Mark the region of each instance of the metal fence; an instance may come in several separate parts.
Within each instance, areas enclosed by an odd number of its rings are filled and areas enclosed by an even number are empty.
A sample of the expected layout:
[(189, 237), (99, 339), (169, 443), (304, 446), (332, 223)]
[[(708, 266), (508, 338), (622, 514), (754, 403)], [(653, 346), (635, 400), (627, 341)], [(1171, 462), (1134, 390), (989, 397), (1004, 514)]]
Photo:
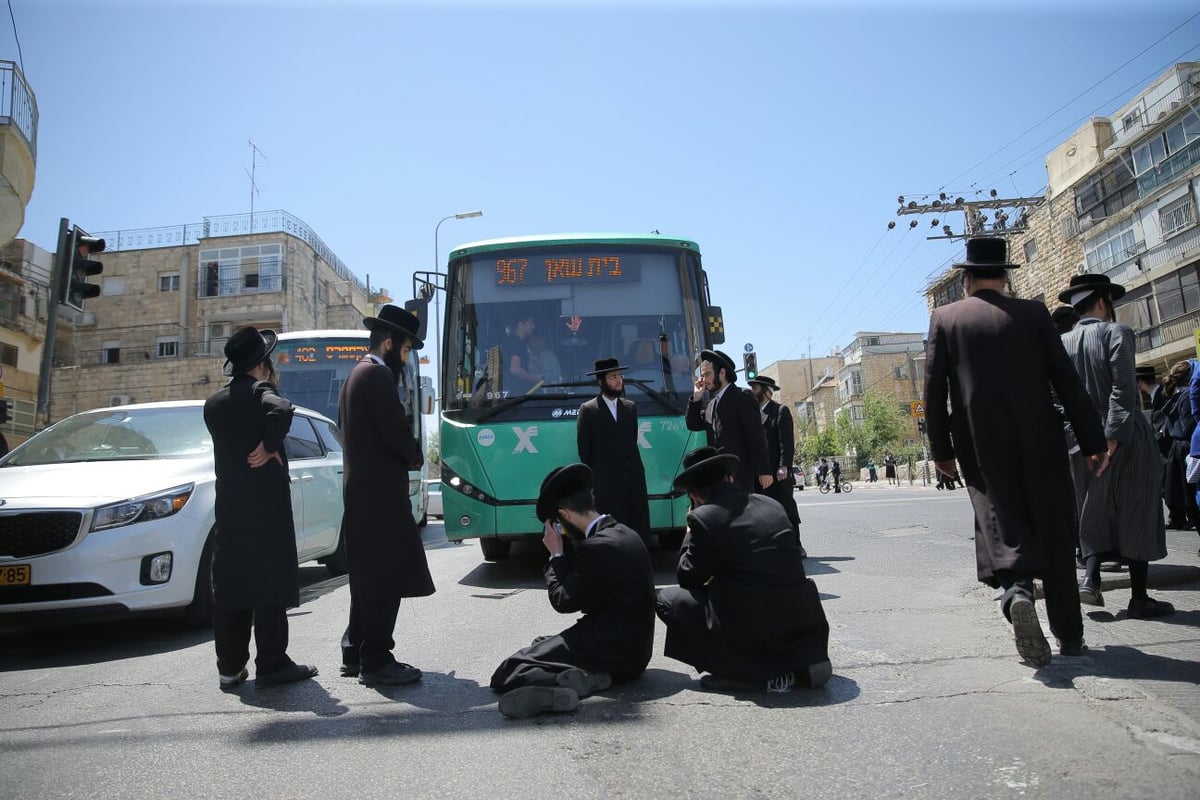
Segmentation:
[(22, 135), (30, 149), (36, 164), (36, 149), (38, 118), (36, 99), (18, 66), (12, 61), (0, 61), (0, 124), (13, 126)]

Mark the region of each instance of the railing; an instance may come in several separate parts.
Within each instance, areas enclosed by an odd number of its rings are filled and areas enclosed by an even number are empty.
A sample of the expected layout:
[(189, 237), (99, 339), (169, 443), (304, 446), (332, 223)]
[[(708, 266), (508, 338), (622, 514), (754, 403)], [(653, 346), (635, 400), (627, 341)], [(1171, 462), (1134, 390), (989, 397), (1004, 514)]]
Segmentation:
[(340, 278), (353, 284), (365, 292), (366, 286), (336, 255), (305, 222), (285, 211), (274, 210), (253, 213), (205, 217), (202, 223), (162, 227), (98, 232), (94, 234), (106, 239), (106, 250), (112, 252), (197, 244), (203, 239), (277, 232), (287, 233), (306, 242), (315, 252), (333, 268)]
[[(220, 356), (227, 338), (212, 336), (207, 326), (184, 327), (168, 323), (150, 325), (109, 329), (95, 331), (91, 329), (76, 329), (73, 336), (59, 341), (55, 353), (56, 359), (64, 365), (135, 364), (156, 361), (167, 361), (196, 356)], [(164, 352), (175, 350), (173, 354), (160, 356), (159, 339), (175, 340), (165, 343)], [(114, 349), (103, 347), (105, 341), (119, 343)]]
[(1162, 323), (1139, 331), (1135, 333), (1136, 347), (1137, 353), (1142, 353), (1165, 344), (1183, 340), (1191, 342), (1194, 338), (1194, 332), (1200, 325), (1200, 309)]
[(1181, 150), (1167, 157), (1153, 168), (1144, 173), (1137, 178), (1139, 196), (1144, 197), (1158, 187), (1170, 181), (1190, 169), (1193, 165), (1200, 164), (1200, 139), (1195, 139)]
[(214, 280), (206, 280), (203, 275), (199, 288), (199, 297), (224, 297), (275, 292), (281, 291), (286, 286), (285, 275), (259, 275), (249, 274), (235, 278)]
[(18, 66), (10, 61), (0, 61), (0, 125), (11, 125), (19, 132), (25, 140), (36, 164), (36, 147), (38, 120), (38, 113), (36, 99)]

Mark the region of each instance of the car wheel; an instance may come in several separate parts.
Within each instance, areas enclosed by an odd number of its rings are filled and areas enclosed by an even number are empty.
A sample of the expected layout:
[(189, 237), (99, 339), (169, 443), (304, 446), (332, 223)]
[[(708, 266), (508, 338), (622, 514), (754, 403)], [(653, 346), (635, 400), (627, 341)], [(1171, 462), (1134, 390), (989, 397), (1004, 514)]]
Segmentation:
[(340, 576), (348, 572), (348, 563), (346, 539), (343, 531), (339, 531), (339, 537), (338, 544), (334, 552), (322, 561), (329, 573), (334, 576)]
[(186, 625), (197, 627), (209, 627), (212, 623), (213, 598), (212, 575), (212, 558), (214, 543), (214, 538), (211, 532), (202, 551), (197, 571), (193, 598), (191, 603), (185, 610), (183, 619)]
[(479, 539), (482, 552), (484, 559), (488, 561), (500, 561), (506, 559), (510, 553), (511, 542), (507, 540), (502, 540), (497, 537), (485, 537)]

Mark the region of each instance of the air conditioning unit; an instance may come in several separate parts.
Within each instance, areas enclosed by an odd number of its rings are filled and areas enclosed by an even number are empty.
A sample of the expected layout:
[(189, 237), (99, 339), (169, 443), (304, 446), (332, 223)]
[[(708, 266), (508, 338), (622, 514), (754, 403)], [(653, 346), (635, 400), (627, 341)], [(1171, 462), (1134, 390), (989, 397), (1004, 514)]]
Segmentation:
[(219, 323), (211, 323), (209, 326), (209, 339), (228, 339), (233, 333), (233, 324), (228, 322), (221, 322)]
[(121, 395), (114, 395), (110, 396), (109, 401), (110, 406), (130, 405), (133, 401), (132, 396), (123, 394)]

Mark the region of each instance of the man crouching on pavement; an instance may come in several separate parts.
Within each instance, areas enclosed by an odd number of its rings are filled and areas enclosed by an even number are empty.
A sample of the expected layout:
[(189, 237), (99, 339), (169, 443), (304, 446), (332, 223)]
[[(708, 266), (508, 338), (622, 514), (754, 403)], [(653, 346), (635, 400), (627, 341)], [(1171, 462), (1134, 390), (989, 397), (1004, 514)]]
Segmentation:
[(829, 629), (814, 582), (806, 577), (796, 534), (782, 506), (769, 497), (747, 493), (732, 482), (738, 458), (706, 446), (687, 454), (674, 488), (687, 490), (692, 504), (677, 571), (678, 587), (661, 588), (657, 595), (657, 614), (667, 626), (665, 656), (688, 663), (702, 673), (701, 686), (711, 691), (743, 690), (790, 691), (795, 684), (812, 687), (823, 685), (832, 674), (827, 652)]
[[(544, 523), (543, 543), (549, 552), (549, 561), (544, 569), (550, 603), (560, 613), (584, 612), (582, 618), (558, 635), (537, 637), (532, 644), (509, 657), (495, 670), (490, 683), (492, 690), (503, 693), (498, 710), (507, 717), (524, 718), (546, 711), (575, 711), (581, 698), (609, 687), (612, 682), (632, 679), (643, 673), (652, 654), (654, 626), (654, 586), (651, 560), (639, 533), (594, 510), (591, 470), (585, 464), (573, 464), (553, 470), (543, 481), (536, 506), (537, 519)], [(563, 530), (573, 540), (572, 554), (564, 554)]]

